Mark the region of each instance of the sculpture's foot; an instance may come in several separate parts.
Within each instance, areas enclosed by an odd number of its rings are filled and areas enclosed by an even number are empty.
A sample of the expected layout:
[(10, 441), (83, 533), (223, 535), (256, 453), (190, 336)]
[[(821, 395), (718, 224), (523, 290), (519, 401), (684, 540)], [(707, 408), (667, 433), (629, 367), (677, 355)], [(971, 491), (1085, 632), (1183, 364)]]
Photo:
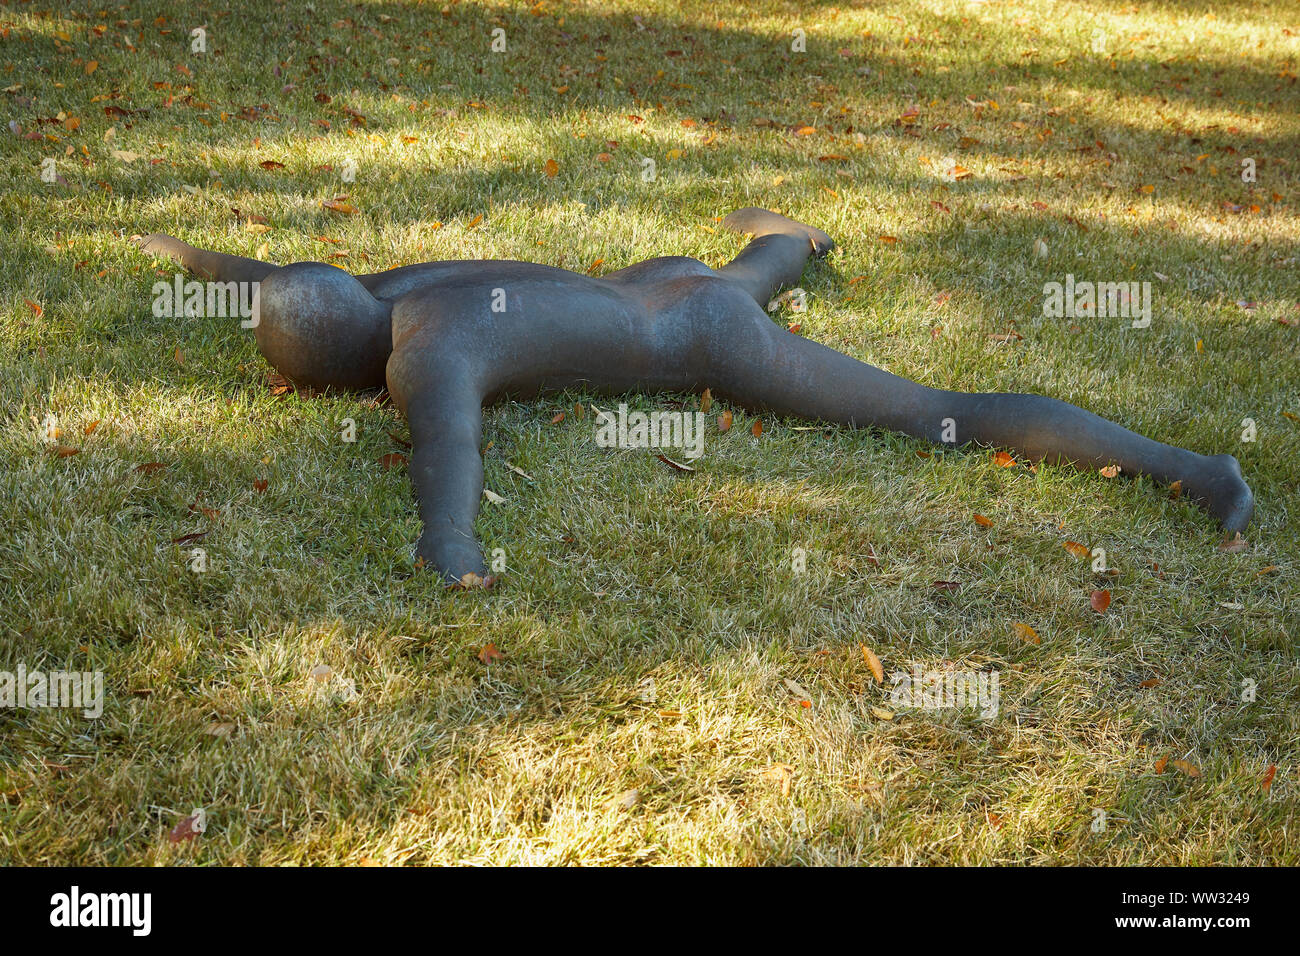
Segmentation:
[(192, 251), (192, 247), (178, 239), (166, 234), (156, 233), (152, 234), (131, 236), (130, 241), (147, 255), (151, 255), (169, 258), (185, 266), (184, 258), (185, 254)]
[(823, 256), (833, 249), (835, 244), (829, 235), (822, 231), (774, 212), (756, 207), (746, 207), (732, 212), (721, 221), (723, 226), (738, 233), (758, 237), (775, 234), (788, 235), (805, 239), (811, 243), (814, 255)]
[(416, 553), (417, 567), (437, 573), (447, 585), (466, 588), (473, 587), (491, 587), (496, 580), (487, 567), (476, 543), (459, 537), (434, 538), (426, 530), (417, 543)]
[(1194, 477), (1182, 480), (1182, 490), (1187, 497), (1203, 505), (1219, 522), (1226, 532), (1231, 534), (1244, 531), (1253, 514), (1253, 495), (1242, 475), (1239, 463), (1231, 454), (1222, 454), (1205, 457), (1205, 468)]

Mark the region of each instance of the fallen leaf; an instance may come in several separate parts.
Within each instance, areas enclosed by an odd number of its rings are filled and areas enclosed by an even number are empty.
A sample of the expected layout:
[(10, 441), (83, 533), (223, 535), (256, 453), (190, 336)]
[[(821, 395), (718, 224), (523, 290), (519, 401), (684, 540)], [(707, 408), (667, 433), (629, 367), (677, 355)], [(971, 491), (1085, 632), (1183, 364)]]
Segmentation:
[(945, 590), (954, 591), (960, 589), (960, 583), (955, 581), (945, 581), (937, 580), (932, 582), (932, 586), (938, 590)]
[(679, 471), (691, 473), (696, 472), (695, 468), (673, 460), (662, 454), (657, 454), (657, 458), (662, 462)]
[(1099, 472), (1104, 478), (1113, 478), (1117, 477), (1121, 470), (1120, 465), (1110, 465), (1100, 469)]
[(43, 306), (29, 299), (25, 299), (25, 304), (29, 307), (36, 317), (40, 317), (43, 313)]
[(1041, 645), (1041, 639), (1035, 630), (1030, 626), (1021, 622), (1016, 621), (1011, 623), (1019, 637), (1026, 642), (1036, 645)]
[(87, 436), (95, 432), (102, 420), (94, 420), (85, 426), (82, 433)]
[(491, 589), (498, 583), (498, 576), (494, 575), (482, 577), (473, 572), (466, 572), (458, 581), (448, 586), (449, 590)]
[(884, 677), (884, 673), (882, 663), (876, 654), (864, 644), (860, 644), (862, 655), (873, 676), (877, 683), (883, 683)]
[(1265, 771), (1261, 784), (1262, 790), (1269, 791), (1273, 782), (1277, 769), (1275, 764), (1270, 764)]
[(702, 394), (700, 400), (700, 413), (706, 413), (710, 411), (712, 404), (712, 397), (710, 388), (706, 388)]
[(206, 735), (221, 738), (229, 736), (236, 728), (236, 724), (229, 722), (215, 722), (207, 724), (203, 732)]
[(406, 456), (399, 453), (389, 453), (380, 457), (379, 461), (382, 467), (387, 470), (406, 466), (407, 462)]
[(1011, 467), (1015, 465), (1016, 461), (1012, 455), (1004, 451), (998, 451), (991, 457), (994, 464), (1000, 467), (1005, 468)]
[(550, 423), (554, 425), (558, 424), (564, 420), (565, 416), (565, 412), (559, 412), (552, 418)]
[(489, 503), (496, 504), (503, 504), (507, 501), (505, 498), (485, 487), (483, 488), (483, 496)]
[(268, 487), (268, 481), (264, 479), (255, 479), (252, 483), (254, 490), (260, 493), (262, 493), (266, 491)]
[(1162, 684), (1162, 680), (1158, 678), (1150, 678), (1139, 683), (1139, 687), (1145, 689), (1153, 688)]
[(1181, 498), (1182, 494), (1182, 480), (1176, 480), (1168, 486), (1168, 493), (1170, 498), (1174, 500)]
[(548, 159), (544, 166), (545, 175), (549, 178), (555, 177), (558, 173), (559, 167), (557, 161), (553, 159)]
[(763, 430), (763, 424), (761, 419), (756, 419), (751, 429), (751, 431), (755, 438), (761, 437)]
[(136, 466), (135, 471), (145, 474), (151, 474), (166, 467), (165, 463), (157, 462), (148, 462)]
[(974, 521), (979, 525), (985, 527), (991, 527), (994, 523), (992, 520), (981, 514), (975, 512), (974, 517)]
[(351, 215), (360, 212), (356, 207), (341, 199), (333, 199), (321, 201), (321, 206), (326, 210), (346, 215)]
[(1179, 759), (1171, 761), (1172, 765), (1191, 778), (1199, 778), (1201, 773), (1198, 767), (1188, 761)]
[(1087, 546), (1078, 542), (1068, 540), (1063, 543), (1063, 547), (1071, 554), (1077, 558), (1086, 558), (1090, 556), (1092, 550)]
[(199, 821), (201, 814), (194, 814), (183, 819), (170, 831), (168, 839), (172, 843), (178, 843), (193, 839), (199, 835), (200, 831), (195, 828)]
[(480, 661), (485, 664), (490, 664), (497, 660), (504, 658), (505, 655), (500, 651), (494, 643), (488, 643), (479, 652), (477, 656)]
[(326, 664), (319, 664), (314, 667), (310, 673), (310, 678), (319, 683), (323, 683), (328, 680), (333, 676), (334, 672), (333, 668)]
[(726, 432), (732, 427), (733, 417), (731, 410), (724, 410), (723, 414), (717, 418), (718, 428), (719, 432)]
[(65, 458), (80, 454), (80, 449), (64, 445), (55, 445), (51, 447), (51, 452), (58, 457)]
[(636, 806), (640, 801), (640, 793), (638, 789), (630, 789), (612, 798), (606, 802), (606, 807), (611, 810), (617, 811), (622, 810), (629, 810)]
[(1247, 549), (1248, 541), (1238, 532), (1230, 539), (1226, 539), (1218, 545), (1220, 550), (1229, 553), (1238, 553)]
[(780, 782), (783, 796), (789, 796), (794, 769), (791, 765), (775, 764), (758, 772), (762, 777)]
[(890, 721), (894, 720), (895, 716), (894, 712), (882, 707), (871, 705), (869, 708), (870, 713), (878, 719), (885, 721)]
[(800, 685), (791, 679), (785, 678), (783, 681), (786, 688), (794, 697), (801, 699), (806, 699), (810, 698), (810, 694)]
[(1001, 816), (991, 811), (986, 811), (986, 820), (993, 829), (997, 830), (1001, 828), (1003, 820)]
[(1156, 761), (1154, 767), (1156, 774), (1162, 774), (1164, 773), (1169, 760), (1169, 755), (1164, 755)]
[(1111, 594), (1109, 590), (1102, 589), (1100, 590), (1093, 590), (1090, 595), (1090, 604), (1093, 610), (1098, 613), (1104, 613), (1110, 605), (1111, 601)]

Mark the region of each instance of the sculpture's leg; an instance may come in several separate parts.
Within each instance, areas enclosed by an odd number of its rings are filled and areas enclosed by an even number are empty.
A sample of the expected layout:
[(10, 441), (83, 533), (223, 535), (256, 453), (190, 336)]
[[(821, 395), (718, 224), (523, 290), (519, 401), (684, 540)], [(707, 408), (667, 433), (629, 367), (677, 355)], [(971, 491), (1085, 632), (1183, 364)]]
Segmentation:
[(164, 234), (148, 234), (135, 240), (140, 249), (148, 254), (167, 257), (180, 264), (197, 277), (212, 281), (258, 282), (276, 270), (278, 266), (253, 259), (200, 249), (191, 246), (171, 236)]
[(734, 260), (717, 270), (716, 274), (737, 284), (761, 306), (765, 307), (778, 288), (797, 284), (809, 256), (824, 256), (835, 246), (827, 233), (775, 213), (754, 207), (747, 207), (733, 212), (721, 221), (725, 228), (755, 237)]
[(1090, 412), (1049, 397), (1025, 394), (953, 392), (929, 388), (886, 372), (776, 326), (761, 309), (732, 286), (707, 278), (694, 280), (687, 307), (711, 320), (697, 324), (713, 391), (755, 410), (860, 427), (873, 425), (948, 444), (976, 443), (1007, 448), (1028, 459), (1070, 464), (1083, 469), (1119, 465), (1126, 474), (1148, 474), (1163, 482), (1181, 481), (1184, 493), (1205, 506), (1229, 532), (1243, 531), (1253, 512), (1253, 497), (1231, 455), (1206, 456), (1148, 439)]
[(407, 402), (406, 413), (411, 430), (412, 448), (409, 471), (424, 527), (417, 546), (417, 556), (450, 583), (458, 583), (467, 572), (487, 578), (487, 570), (473, 529), (483, 490), (484, 475), (480, 450), (482, 415), (480, 392), (470, 385), (455, 390), (445, 381), (437, 387), (416, 394)]

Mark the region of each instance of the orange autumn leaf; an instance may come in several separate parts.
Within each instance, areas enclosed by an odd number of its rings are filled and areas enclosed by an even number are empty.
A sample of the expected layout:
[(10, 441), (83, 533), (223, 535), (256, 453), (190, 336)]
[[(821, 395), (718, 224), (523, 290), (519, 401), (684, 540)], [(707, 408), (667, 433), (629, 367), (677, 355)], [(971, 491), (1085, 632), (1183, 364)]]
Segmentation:
[(95, 431), (101, 422), (101, 420), (94, 420), (85, 426), (83, 430), (83, 435), (90, 435)]
[(1090, 604), (1094, 611), (1098, 613), (1104, 613), (1110, 605), (1111, 601), (1111, 594), (1108, 589), (1092, 590), (1090, 597)]
[(25, 303), (32, 311), (37, 318), (43, 315), (43, 308), (40, 304), (29, 299), (24, 299)]
[(1270, 789), (1274, 779), (1277, 769), (1275, 764), (1270, 764), (1266, 770), (1263, 778), (1261, 782), (1261, 786), (1266, 792)]
[(1063, 543), (1063, 547), (1071, 554), (1077, 558), (1086, 558), (1090, 556), (1091, 552), (1087, 546), (1078, 542), (1068, 540)]
[(995, 465), (1004, 468), (1013, 467), (1016, 463), (1015, 457), (1004, 451), (998, 451), (993, 455), (992, 460)]
[(700, 398), (700, 413), (707, 413), (711, 409), (712, 403), (712, 397), (710, 388), (706, 388)]
[(554, 425), (558, 424), (564, 420), (565, 416), (565, 412), (559, 412), (552, 418), (550, 423)]
[(1139, 683), (1139, 687), (1145, 689), (1150, 689), (1162, 684), (1162, 680), (1158, 678), (1150, 678)]
[(1113, 478), (1117, 477), (1121, 470), (1120, 466), (1113, 464), (1100, 469), (1100, 474), (1106, 478)]
[(1171, 760), (1173, 766), (1191, 778), (1199, 778), (1201, 773), (1198, 767), (1186, 760)]
[(555, 177), (558, 173), (559, 167), (557, 161), (553, 159), (548, 159), (544, 166), (545, 175), (549, 178)]
[(876, 654), (864, 644), (860, 644), (861, 653), (874, 678), (877, 683), (883, 683), (884, 677), (884, 673), (882, 663)]
[(1168, 486), (1168, 493), (1170, 498), (1174, 500), (1181, 498), (1182, 492), (1182, 480), (1176, 480)]
[(895, 244), (898, 240), (896, 236), (888, 235), (881, 235), (878, 240), (886, 244)]
[(495, 643), (489, 643), (480, 650), (477, 656), (482, 663), (489, 664), (504, 657), (504, 654), (496, 647)]
[(326, 210), (346, 215), (351, 215), (360, 212), (357, 208), (349, 203), (343, 198), (334, 199), (321, 201), (321, 206)]
[(732, 427), (733, 417), (731, 410), (724, 410), (723, 414), (719, 416), (717, 420), (718, 424), (718, 430), (721, 432), (726, 432)]
[(268, 481), (265, 479), (255, 479), (252, 483), (254, 490), (260, 493), (264, 493), (268, 487)]
[(1017, 634), (1022, 640), (1035, 645), (1041, 645), (1041, 639), (1035, 630), (1029, 625), (1017, 621), (1012, 624)]
[(751, 429), (751, 431), (755, 438), (761, 437), (763, 430), (763, 424), (761, 419), (756, 419)]
[(62, 445), (54, 445), (51, 450), (57, 457), (65, 458), (80, 454), (80, 449), (73, 447)]
[(985, 527), (989, 527), (993, 526), (993, 521), (987, 517), (978, 513), (974, 513), (974, 521), (979, 525)]
[(1170, 757), (1166, 755), (1158, 759), (1154, 766), (1155, 772), (1159, 775), (1164, 773)]
[(478, 225), (483, 221), (483, 214), (479, 214), (466, 224), (467, 229), (476, 227)]
[(406, 466), (407, 462), (407, 457), (399, 453), (389, 453), (380, 457), (379, 462), (385, 470)]
[[(466, 572), (458, 581), (448, 586), (448, 590), (459, 590), (490, 589), (495, 586), (498, 581), (498, 576), (494, 575), (482, 577), (473, 572)], [(417, 564), (417, 567), (422, 567), (422, 564)]]

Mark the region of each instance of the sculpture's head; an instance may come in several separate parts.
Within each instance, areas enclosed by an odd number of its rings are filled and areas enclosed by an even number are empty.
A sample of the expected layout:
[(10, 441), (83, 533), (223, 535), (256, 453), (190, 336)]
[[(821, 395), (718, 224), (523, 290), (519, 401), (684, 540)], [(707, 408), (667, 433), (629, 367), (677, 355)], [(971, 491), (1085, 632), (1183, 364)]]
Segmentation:
[(260, 352), (282, 374), (294, 382), (312, 386), (359, 389), (385, 385), (385, 367), (391, 351), (391, 306), (374, 298), (352, 275), (324, 263), (305, 262), (282, 267), (261, 280), (258, 291), (254, 331)]

